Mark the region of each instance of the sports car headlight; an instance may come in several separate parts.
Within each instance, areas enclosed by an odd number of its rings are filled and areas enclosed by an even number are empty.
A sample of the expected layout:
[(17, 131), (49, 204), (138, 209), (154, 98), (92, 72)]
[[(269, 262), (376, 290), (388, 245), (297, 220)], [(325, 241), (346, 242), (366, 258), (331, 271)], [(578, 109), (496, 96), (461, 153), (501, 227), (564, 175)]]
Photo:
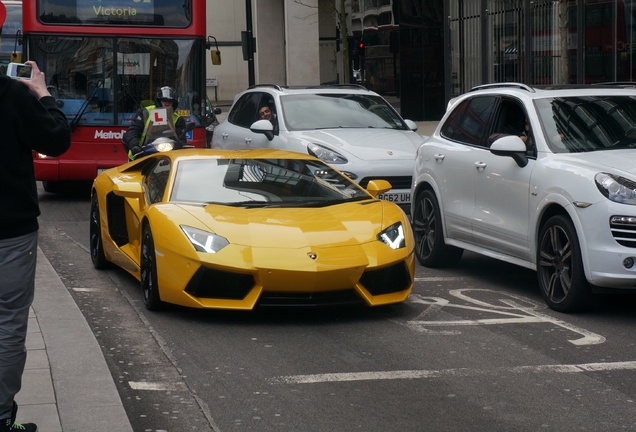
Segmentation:
[(378, 240), (384, 243), (393, 249), (399, 249), (405, 247), (405, 238), (403, 224), (399, 222), (392, 225), (377, 235)]
[(328, 148), (314, 143), (310, 143), (307, 148), (309, 154), (322, 160), (325, 162), (333, 164), (344, 164), (348, 162), (346, 158), (340, 154)]
[(598, 173), (595, 177), (596, 184), (600, 192), (606, 197), (612, 201), (630, 205), (636, 205), (636, 182), (616, 175), (605, 173)]
[(181, 228), (195, 249), (200, 252), (211, 253), (216, 253), (229, 244), (228, 240), (225, 238), (212, 233), (188, 226), (181, 225)]

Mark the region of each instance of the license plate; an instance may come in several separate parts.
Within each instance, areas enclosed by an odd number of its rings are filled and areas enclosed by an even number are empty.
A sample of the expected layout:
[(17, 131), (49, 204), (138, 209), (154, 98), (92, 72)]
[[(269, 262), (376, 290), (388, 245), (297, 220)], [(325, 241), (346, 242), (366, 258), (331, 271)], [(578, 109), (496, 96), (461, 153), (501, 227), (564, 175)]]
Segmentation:
[(379, 195), (378, 198), (382, 199), (399, 204), (409, 204), (411, 201), (411, 196), (409, 192), (400, 193), (398, 192), (395, 193), (390, 192)]

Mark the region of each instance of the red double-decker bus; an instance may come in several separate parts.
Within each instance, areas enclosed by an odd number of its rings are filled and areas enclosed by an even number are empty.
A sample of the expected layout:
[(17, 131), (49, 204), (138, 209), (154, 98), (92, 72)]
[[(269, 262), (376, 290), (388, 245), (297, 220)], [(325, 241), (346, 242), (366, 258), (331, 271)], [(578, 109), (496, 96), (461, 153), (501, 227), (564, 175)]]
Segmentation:
[(189, 146), (206, 147), (206, 139), (202, 103), (205, 99), (205, 78), (206, 22), (205, 0), (31, 0), (23, 2), (24, 59), (34, 60), (45, 73), (49, 90), (68, 119), (72, 129), (72, 146), (63, 156), (54, 159), (36, 153), (34, 160), (36, 179), (42, 181), (45, 190), (55, 193), (65, 181), (91, 181), (100, 171), (127, 162), (127, 157), (121, 139), (137, 110), (153, 103), (153, 95), (161, 86), (172, 86), (177, 92), (179, 101), (176, 112), (194, 121), (197, 127), (186, 136)]

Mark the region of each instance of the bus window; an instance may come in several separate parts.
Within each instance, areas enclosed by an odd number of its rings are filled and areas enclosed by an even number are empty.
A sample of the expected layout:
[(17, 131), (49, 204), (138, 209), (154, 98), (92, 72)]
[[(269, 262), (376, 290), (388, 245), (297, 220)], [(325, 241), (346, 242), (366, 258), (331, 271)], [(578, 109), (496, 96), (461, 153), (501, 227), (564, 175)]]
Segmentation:
[(0, 41), (0, 74), (6, 74), (7, 63), (14, 62), (21, 62), (22, 44), (22, 1), (3, 1), (7, 14), (2, 30)]

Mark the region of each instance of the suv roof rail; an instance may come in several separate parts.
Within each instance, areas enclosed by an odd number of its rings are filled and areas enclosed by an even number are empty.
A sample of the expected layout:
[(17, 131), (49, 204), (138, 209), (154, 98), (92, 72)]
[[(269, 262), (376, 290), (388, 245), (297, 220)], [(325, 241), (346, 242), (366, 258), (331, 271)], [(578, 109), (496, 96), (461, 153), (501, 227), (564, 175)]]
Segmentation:
[(535, 89), (527, 84), (515, 82), (503, 82), (499, 83), (484, 84), (473, 87), (470, 91), (473, 91), (494, 88), (503, 88), (507, 87), (512, 88), (517, 88), (531, 92), (535, 92)]
[(334, 83), (336, 84), (305, 85), (289, 86), (282, 86), (275, 84), (256, 84), (248, 87), (248, 89), (252, 89), (262, 87), (273, 88), (279, 91), (283, 91), (285, 89), (320, 89), (337, 88), (344, 89), (346, 88), (364, 90), (369, 91), (369, 89), (360, 84), (351, 83), (347, 84), (340, 84)]
[(617, 81), (615, 82), (605, 82), (593, 83), (589, 85), (596, 86), (636, 86), (636, 82), (626, 81)]
[(274, 88), (280, 91), (282, 91), (282, 87), (276, 84), (256, 84), (248, 87), (248, 89), (252, 89), (262, 87), (269, 87)]

